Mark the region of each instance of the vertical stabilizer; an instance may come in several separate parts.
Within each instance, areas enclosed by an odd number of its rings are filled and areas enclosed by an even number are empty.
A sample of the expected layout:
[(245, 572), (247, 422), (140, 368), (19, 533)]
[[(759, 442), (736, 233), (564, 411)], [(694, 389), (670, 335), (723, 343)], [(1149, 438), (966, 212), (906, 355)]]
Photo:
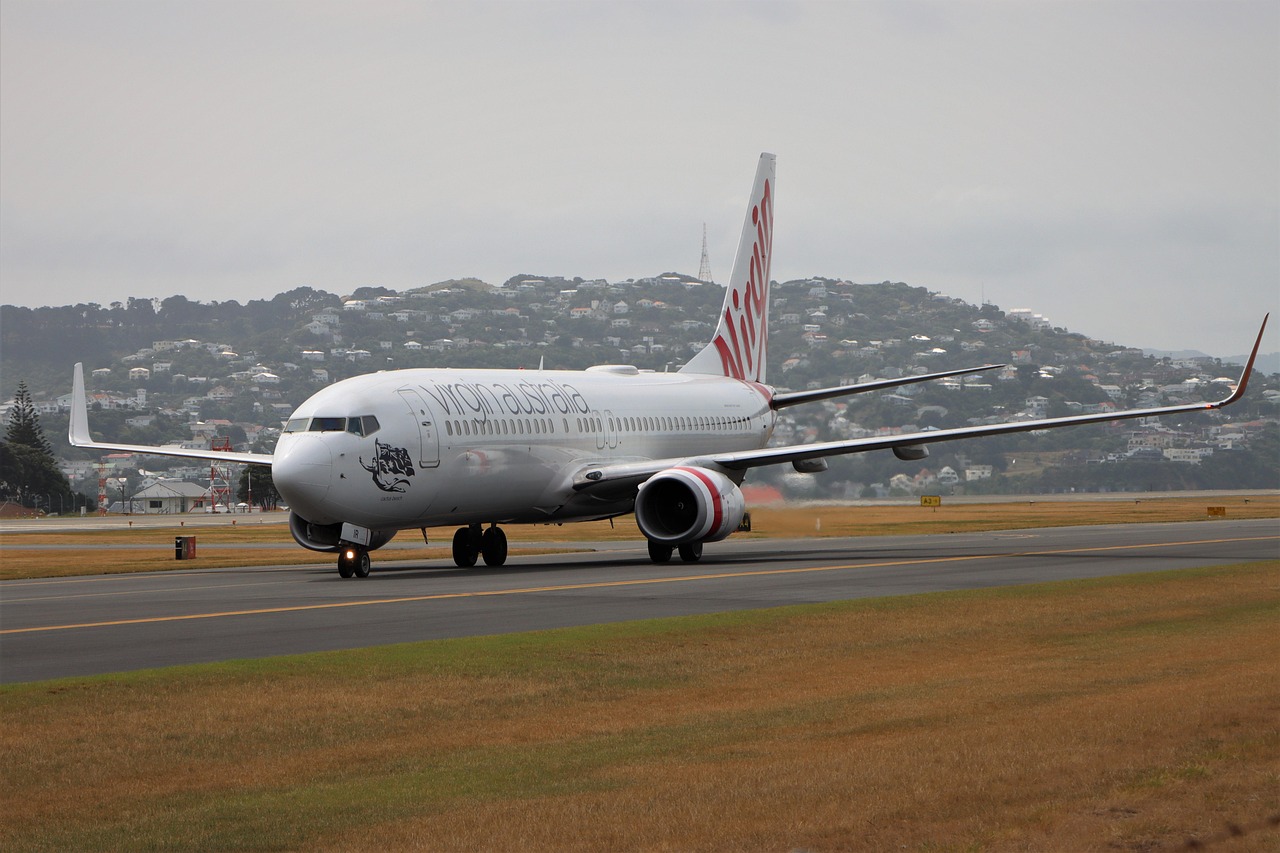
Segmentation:
[(738, 248), (717, 327), (711, 342), (681, 368), (681, 372), (727, 376), (753, 382), (765, 382), (768, 331), (769, 289), (775, 183), (775, 155), (766, 153), (761, 155)]

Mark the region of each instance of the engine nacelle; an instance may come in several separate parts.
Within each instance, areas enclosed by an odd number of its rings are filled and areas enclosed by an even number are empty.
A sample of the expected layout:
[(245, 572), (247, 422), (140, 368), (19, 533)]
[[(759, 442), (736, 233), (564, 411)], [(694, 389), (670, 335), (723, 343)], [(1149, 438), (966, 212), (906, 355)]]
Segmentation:
[(726, 538), (738, 528), (745, 511), (745, 500), (737, 485), (724, 475), (706, 468), (683, 466), (662, 470), (641, 485), (635, 503), (635, 514), (638, 526), (649, 540), (675, 546), (696, 542), (717, 541)]
[[(295, 512), (290, 511), (289, 526), (291, 535), (298, 544), (310, 550), (328, 553), (336, 553), (339, 549), (342, 527), (341, 523), (326, 525), (314, 524), (304, 519)], [(395, 535), (397, 531), (373, 531), (367, 546), (367, 550), (375, 550), (387, 544)]]

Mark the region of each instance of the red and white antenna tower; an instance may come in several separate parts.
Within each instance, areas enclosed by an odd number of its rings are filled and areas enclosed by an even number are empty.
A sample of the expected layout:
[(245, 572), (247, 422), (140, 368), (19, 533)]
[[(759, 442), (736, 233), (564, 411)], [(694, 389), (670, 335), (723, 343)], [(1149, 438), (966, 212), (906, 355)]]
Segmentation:
[(98, 515), (103, 516), (107, 515), (108, 503), (107, 488), (106, 467), (105, 463), (99, 462), (97, 466), (99, 475), (98, 486)]
[[(230, 497), (229, 468), (220, 469), (215, 461), (210, 463), (210, 499), (211, 507), (216, 513), (216, 508), (220, 503), (230, 511)], [(210, 449), (216, 452), (228, 452), (232, 450), (230, 437), (215, 437), (211, 440)]]

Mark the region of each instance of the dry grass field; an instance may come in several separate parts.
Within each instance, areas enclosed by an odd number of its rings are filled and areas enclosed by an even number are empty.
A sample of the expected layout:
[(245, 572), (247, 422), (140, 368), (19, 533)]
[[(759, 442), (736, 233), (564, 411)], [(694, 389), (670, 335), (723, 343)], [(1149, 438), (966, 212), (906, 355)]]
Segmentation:
[[(851, 506), (761, 507), (752, 510), (753, 532), (736, 535), (745, 538), (786, 538), (820, 536), (858, 536), (996, 530), (1073, 525), (1146, 522), (1213, 521), (1206, 513), (1208, 505), (1224, 507), (1229, 518), (1280, 517), (1280, 496), (1274, 494), (1246, 497), (1076, 501), (1028, 501), (982, 504), (945, 504), (937, 509), (914, 506)], [(233, 525), (228, 520), (218, 526), (120, 529), (116, 528), (60, 533), (7, 533), (0, 527), (0, 579), (238, 566), (328, 563), (331, 557), (295, 547), (284, 524), (258, 524), (255, 516)], [(508, 527), (513, 556), (547, 550), (573, 550), (573, 542), (619, 540), (644, 541), (631, 515), (609, 521), (578, 524)], [(375, 562), (449, 560), (452, 528), (429, 529), (430, 546), (388, 549), (375, 553)], [(174, 536), (191, 534), (197, 537), (196, 561), (174, 561)], [(421, 541), (417, 531), (402, 531), (395, 543)]]
[(1256, 564), (973, 592), (926, 595), (421, 644), (0, 687), (0, 846), (7, 850), (243, 849), (248, 850), (896, 850), (931, 851), (1200, 849), (1259, 851), (1280, 849), (1280, 560)]

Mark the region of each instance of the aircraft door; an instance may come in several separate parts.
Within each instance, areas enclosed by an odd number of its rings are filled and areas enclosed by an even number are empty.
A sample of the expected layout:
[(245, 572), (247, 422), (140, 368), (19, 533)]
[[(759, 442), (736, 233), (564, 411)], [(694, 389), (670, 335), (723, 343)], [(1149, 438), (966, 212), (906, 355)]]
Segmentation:
[(423, 468), (431, 468), (438, 467), (440, 463), (439, 438), (434, 415), (421, 395), (409, 388), (402, 388), (398, 392), (411, 412), (418, 429), (419, 437), (418, 467)]
[(605, 432), (605, 445), (611, 449), (616, 449), (619, 444), (619, 426), (611, 410), (605, 410), (601, 416), (602, 425)]

